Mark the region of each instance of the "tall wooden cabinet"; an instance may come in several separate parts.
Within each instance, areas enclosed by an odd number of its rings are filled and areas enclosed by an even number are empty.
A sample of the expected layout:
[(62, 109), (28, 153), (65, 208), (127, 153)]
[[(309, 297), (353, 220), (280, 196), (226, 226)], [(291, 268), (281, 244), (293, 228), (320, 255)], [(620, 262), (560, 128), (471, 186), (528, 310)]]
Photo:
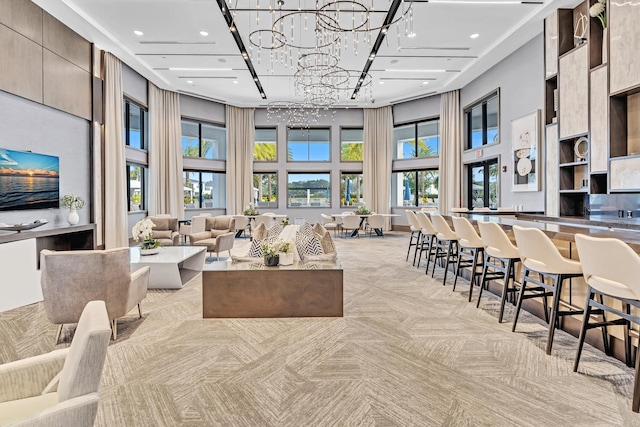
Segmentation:
[[(594, 194), (633, 193), (640, 192), (640, 57), (637, 53), (637, 47), (640, 43), (640, 9), (623, 0), (612, 0), (607, 4), (608, 30), (604, 31), (598, 18), (590, 18), (588, 10), (595, 0), (586, 0), (574, 9), (559, 9), (545, 19), (545, 133), (547, 164), (547, 195), (546, 210), (549, 215), (582, 216), (589, 213), (589, 196)], [(589, 17), (588, 25), (582, 43), (573, 37), (581, 14)], [(576, 155), (575, 144), (581, 138), (588, 138), (588, 154), (584, 160)]]

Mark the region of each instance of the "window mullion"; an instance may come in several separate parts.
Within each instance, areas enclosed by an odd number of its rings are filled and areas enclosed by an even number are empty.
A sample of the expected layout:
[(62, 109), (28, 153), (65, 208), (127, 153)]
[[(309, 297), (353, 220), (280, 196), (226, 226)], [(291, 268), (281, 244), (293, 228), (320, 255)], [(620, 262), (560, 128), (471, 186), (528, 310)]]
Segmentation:
[(488, 142), (488, 134), (487, 136), (488, 131), (487, 126), (488, 128), (487, 109), (487, 103), (483, 101), (482, 108), (482, 145), (486, 145)]

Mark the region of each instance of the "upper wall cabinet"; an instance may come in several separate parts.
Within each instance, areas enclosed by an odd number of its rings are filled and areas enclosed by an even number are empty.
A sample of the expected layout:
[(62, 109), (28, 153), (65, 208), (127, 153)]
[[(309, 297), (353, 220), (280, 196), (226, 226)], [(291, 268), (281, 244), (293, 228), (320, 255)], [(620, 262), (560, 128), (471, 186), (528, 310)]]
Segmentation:
[(616, 94), (633, 88), (640, 85), (640, 55), (638, 55), (638, 46), (640, 46), (640, 9), (637, 2), (631, 2), (624, 0), (611, 0), (609, 7), (609, 33), (610, 49), (609, 53), (610, 69), (610, 94)]
[(585, 46), (581, 46), (566, 54), (559, 59), (559, 74), (558, 78), (559, 86), (559, 132), (560, 139), (582, 134), (588, 133), (589, 85), (589, 77), (588, 79), (589, 65), (588, 50)]

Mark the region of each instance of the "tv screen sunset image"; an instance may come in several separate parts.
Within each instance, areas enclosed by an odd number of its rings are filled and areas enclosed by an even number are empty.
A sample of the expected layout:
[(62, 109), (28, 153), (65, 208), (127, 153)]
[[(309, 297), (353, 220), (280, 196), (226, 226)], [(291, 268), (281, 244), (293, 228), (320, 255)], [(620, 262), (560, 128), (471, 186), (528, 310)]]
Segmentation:
[(33, 209), (59, 208), (59, 157), (4, 149), (0, 149), (0, 211)]

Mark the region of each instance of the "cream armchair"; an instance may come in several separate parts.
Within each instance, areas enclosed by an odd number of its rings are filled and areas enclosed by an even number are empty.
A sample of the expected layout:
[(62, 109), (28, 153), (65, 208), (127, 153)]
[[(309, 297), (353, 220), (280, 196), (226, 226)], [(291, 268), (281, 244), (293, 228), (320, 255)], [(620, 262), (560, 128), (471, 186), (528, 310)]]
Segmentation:
[(44, 305), (47, 316), (52, 323), (59, 325), (55, 340), (57, 344), (64, 324), (77, 323), (84, 307), (90, 300), (105, 300), (110, 322), (112, 322), (113, 338), (117, 338), (117, 319), (124, 316), (137, 305), (139, 316), (142, 317), (140, 302), (146, 296), (149, 277), (149, 267), (144, 267), (131, 274), (129, 248), (118, 248), (101, 251), (41, 251), (41, 283), (44, 299)]
[(217, 259), (219, 259), (219, 252), (224, 251), (229, 251), (229, 255), (232, 256), (230, 251), (233, 247), (235, 236), (235, 219), (230, 216), (220, 216), (207, 218), (206, 217), (205, 226), (206, 231), (189, 235), (190, 245), (201, 246), (206, 246), (208, 252), (216, 252)]
[(98, 391), (111, 333), (105, 301), (90, 301), (82, 312), (70, 347), (30, 358), (0, 365), (0, 425), (29, 426), (65, 427), (70, 426), (85, 427), (93, 426), (98, 408)]
[(161, 216), (151, 216), (149, 217), (155, 225), (154, 226), (152, 232), (152, 238), (160, 240), (160, 246), (172, 246), (179, 245), (180, 241), (180, 235), (178, 225), (178, 219), (163, 215)]

